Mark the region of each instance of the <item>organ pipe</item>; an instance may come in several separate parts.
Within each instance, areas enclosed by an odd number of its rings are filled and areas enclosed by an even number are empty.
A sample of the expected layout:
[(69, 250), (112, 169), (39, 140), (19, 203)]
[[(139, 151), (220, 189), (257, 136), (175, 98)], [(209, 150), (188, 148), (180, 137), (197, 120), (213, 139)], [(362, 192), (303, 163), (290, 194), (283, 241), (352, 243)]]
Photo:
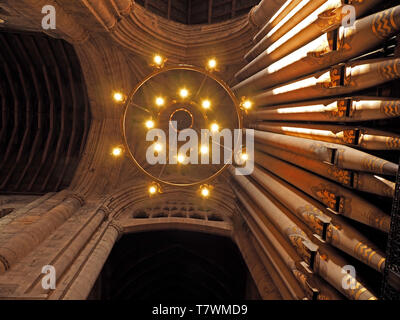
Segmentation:
[[(330, 209), (346, 217), (385, 232), (389, 232), (390, 228), (390, 216), (386, 214), (376, 207), (347, 189), (337, 184), (280, 160), (259, 152), (255, 153), (257, 165), (258, 164), (282, 179), (301, 190)], [(258, 182), (269, 189), (275, 184), (277, 189), (279, 186), (271, 177), (266, 174), (261, 174), (261, 170), (255, 170), (253, 175)], [(289, 197), (287, 201), (291, 201), (292, 197)], [(257, 174), (260, 178), (256, 178)], [(296, 204), (301, 201), (299, 199)], [(264, 179), (263, 181), (258, 181)]]
[(328, 99), (290, 104), (283, 105), (269, 108), (259, 109), (253, 112), (249, 113), (248, 118), (250, 121), (269, 120), (301, 121), (348, 122), (354, 122), (385, 119), (389, 119), (400, 116), (400, 100), (391, 98), (371, 97), (351, 97), (340, 99)]
[(308, 124), (277, 122), (259, 122), (249, 126), (250, 128), (293, 136), (322, 141), (358, 147), (369, 150), (400, 150), (400, 136), (392, 133), (363, 127), (353, 127), (337, 125)]
[[(276, 255), (281, 259), (288, 269), (300, 284), (300, 274), (305, 276), (303, 272), (299, 271), (296, 266), (296, 262), (292, 259), (287, 250), (275, 236), (249, 203), (248, 199), (244, 195), (240, 193), (239, 189), (234, 186), (233, 190), (240, 200), (246, 212), (243, 214), (243, 218), (257, 241), (267, 256), (270, 256), (271, 261), (277, 260)], [(277, 273), (280, 274), (281, 281), (285, 283), (285, 285), (288, 289), (293, 297), (297, 299), (301, 298), (295, 287), (288, 281), (287, 276), (282, 275), (282, 266), (278, 266), (278, 262), (272, 263)], [(265, 242), (264, 238), (272, 245), (275, 250), (266, 250), (265, 246)], [(312, 285), (306, 290), (308, 297), (312, 297), (314, 292), (308, 292)], [(271, 254), (274, 253), (275, 257)], [(262, 236), (259, 234), (262, 233)]]
[[(250, 63), (236, 76), (240, 80), (250, 77), (235, 87), (238, 91), (249, 83), (257, 90), (270, 87), (297, 78), (302, 75), (311, 73), (358, 56), (367, 51), (373, 49), (383, 41), (397, 34), (400, 29), (400, 5), (396, 7), (386, 10), (356, 21), (353, 27), (346, 28), (342, 27), (328, 32), (324, 34), (314, 41), (309, 43), (312, 38), (311, 26), (304, 30), (304, 34), (298, 35), (282, 47), (284, 51), (279, 54), (268, 54), (263, 58), (261, 56)], [(310, 43), (277, 62), (277, 58), (281, 58), (291, 52), (289, 48), (293, 48), (299, 41), (303, 44)], [(342, 19), (341, 15), (342, 11), (340, 9), (335, 26), (339, 27)], [(326, 29), (326, 26), (321, 26), (317, 21), (314, 28)]]
[[(275, 27), (299, 4), (302, 0), (287, 0), (271, 19), (264, 25), (254, 37), (253, 40), (256, 44), (257, 43)], [(247, 60), (246, 57), (245, 55), (245, 59)]]
[[(351, 219), (384, 233), (390, 232), (391, 217), (356, 190), (390, 198), (394, 196), (395, 184), (387, 176), (395, 176), (399, 168), (397, 164), (369, 154), (367, 150), (382, 151), (400, 150), (400, 135), (385, 128), (375, 128), (375, 123), (354, 123), (365, 121), (391, 119), (400, 116), (400, 100), (396, 98), (374, 97), (356, 93), (400, 78), (400, 60), (381, 50), (371, 52), (400, 32), (400, 5), (371, 15), (370, 10), (383, 0), (288, 0), (268, 15), (269, 20), (258, 24), (259, 30), (253, 38), (255, 45), (244, 57), (248, 63), (235, 76), (239, 83), (232, 89), (239, 95), (251, 100), (256, 108), (246, 112), (246, 127), (255, 131), (255, 168), (250, 177), (235, 176), (232, 168), (233, 190), (243, 207), (243, 218), (257, 236), (252, 240), (267, 254), (262, 244), (264, 240), (280, 250), (276, 252), (296, 277), (309, 298), (315, 298), (318, 290), (318, 299), (325, 298), (316, 278), (307, 273), (307, 267), (349, 299), (376, 300), (375, 296), (357, 280), (355, 288), (345, 290), (342, 285), (344, 260), (331, 247), (340, 250), (380, 273), (385, 270), (386, 258), (381, 251), (354, 227)], [(349, 5), (354, 7), (356, 20), (352, 26), (343, 25), (349, 20)], [(286, 238), (297, 254), (279, 238), (274, 238), (278, 231)]]
[[(238, 176), (233, 174), (234, 178), (242, 188), (246, 191), (262, 210), (268, 212), (268, 217), (271, 221), (289, 241), (303, 260), (312, 268), (318, 247), (313, 243), (311, 241), (303, 230), (301, 229), (290, 219), (269, 199), (253, 184), (246, 178), (242, 176)], [(231, 174), (233, 169), (231, 167)]]
[(259, 4), (252, 9), (249, 15), (249, 18), (252, 23), (257, 27), (262, 27), (275, 13), (285, 2), (287, 0), (262, 0)]
[(274, 133), (258, 131), (256, 129), (255, 134), (255, 141), (259, 143), (283, 149), (291, 150), (291, 152), (316, 160), (337, 166), (338, 168), (359, 171), (368, 172), (376, 174), (390, 175), (392, 176), (396, 175), (398, 169), (398, 165), (383, 159), (373, 156), (369, 154), (346, 146), (319, 141), (283, 135)]
[[(336, 291), (305, 270), (299, 257), (290, 253), (288, 247), (283, 245), (284, 240), (279, 238), (273, 233), (271, 223), (263, 216), (261, 211), (255, 210), (254, 206), (250, 204), (250, 199), (241, 192), (237, 187), (233, 186), (233, 190), (239, 199), (245, 210), (243, 210), (244, 219), (253, 233), (257, 233), (253, 224), (256, 224), (258, 228), (271, 245), (275, 248), (280, 258), (283, 260), (287, 267), (294, 276), (307, 295), (307, 299), (328, 300), (340, 300), (341, 298)], [(262, 245), (260, 237), (256, 237), (258, 240), (261, 247)]]
[[(247, 54), (245, 55), (245, 59), (250, 62), (268, 47), (269, 36), (274, 33), (270, 32), (281, 23), (282, 30), (280, 30), (282, 35), (297, 25), (299, 21), (307, 20), (305, 24), (301, 27), (306, 28), (317, 21), (321, 26), (325, 26), (326, 29), (320, 29), (320, 33), (314, 36), (310, 41), (325, 32), (327, 28), (337, 26), (337, 20), (336, 16), (339, 12), (342, 17), (347, 14), (346, 10), (343, 6), (347, 4), (347, 0), (337, 1), (331, 1), (327, 0), (321, 1), (310, 1), (292, 0), (285, 3), (285, 7), (274, 17), (257, 33), (253, 40), (257, 43), (266, 42), (264, 45), (259, 47), (258, 52), (252, 50)], [(382, 0), (368, 0), (364, 1), (354, 1), (350, 4), (354, 7), (357, 18), (358, 17), (369, 11), (373, 7), (384, 1)], [(300, 4), (306, 10), (297, 10), (296, 15), (299, 17), (295, 19), (296, 24), (292, 22), (292, 19), (287, 19), (285, 26), (280, 22), (289, 15)], [(310, 14), (309, 8), (314, 5), (320, 13), (320, 14), (307, 17), (307, 14)], [(298, 31), (303, 32), (304, 29), (299, 29)], [(318, 10), (318, 9), (321, 5), (323, 9)], [(344, 8), (344, 13), (340, 12)], [(325, 3), (328, 5), (322, 6)], [(311, 28), (309, 32), (313, 31)]]
[(318, 274), (340, 292), (350, 299), (360, 300), (377, 299), (374, 295), (355, 278), (355, 288), (350, 290), (344, 288), (342, 283), (343, 277), (342, 268), (326, 255), (319, 253), (318, 248), (298, 226), (285, 214), (260, 190), (246, 177), (235, 175), (234, 167), (230, 167), (230, 172), (233, 178), (238, 184), (245, 191), (267, 216), (271, 221), (288, 239), (302, 259), (310, 266), (312, 270)]
[(353, 189), (386, 197), (393, 197), (395, 190), (395, 183), (392, 182), (382, 177), (366, 173), (342, 169), (330, 164), (311, 159), (291, 152), (286, 150), (277, 148), (270, 146), (265, 146), (260, 144), (256, 144), (256, 150), (258, 150), (288, 162), (336, 182)]
[[(337, 218), (332, 219), (326, 215), (320, 210), (298, 194), (286, 187), (270, 174), (257, 168), (253, 177), (267, 192), (273, 196), (308, 226), (314, 233), (319, 235), (321, 239), (327, 242), (380, 272), (383, 272), (385, 265), (385, 259), (384, 254), (377, 249), (361, 234), (344, 221), (337, 221)], [(324, 229), (321, 230), (318, 220), (324, 221)]]
[[(289, 12), (283, 21), (282, 21), (266, 34), (266, 36), (262, 39), (245, 55), (245, 59), (250, 62), (248, 66), (253, 65), (253, 59), (262, 54), (264, 58), (272, 53), (273, 49), (267, 50), (267, 49), (276, 42), (280, 40), (280, 47), (286, 47), (287, 42), (281, 43), (285, 39), (279, 40), (283, 37), (287, 37), (287, 33), (297, 26), (297, 28), (302, 27), (303, 24), (308, 22), (303, 20), (312, 13), (315, 17), (319, 16), (315, 14), (319, 12), (321, 13), (327, 10), (332, 6), (334, 7), (338, 7), (342, 4), (340, 0), (304, 0), (299, 3), (295, 9)], [(241, 71), (238, 74), (238, 79), (242, 78)], [(282, 22), (286, 22), (283, 25)], [(302, 25), (298, 24), (302, 22)]]
[(376, 86), (400, 77), (400, 59), (376, 59), (372, 60), (360, 61), (335, 66), (328, 70), (323, 71), (268, 90), (264, 92), (257, 94), (252, 98), (256, 106), (267, 106), (286, 103), (348, 94), (360, 90)]

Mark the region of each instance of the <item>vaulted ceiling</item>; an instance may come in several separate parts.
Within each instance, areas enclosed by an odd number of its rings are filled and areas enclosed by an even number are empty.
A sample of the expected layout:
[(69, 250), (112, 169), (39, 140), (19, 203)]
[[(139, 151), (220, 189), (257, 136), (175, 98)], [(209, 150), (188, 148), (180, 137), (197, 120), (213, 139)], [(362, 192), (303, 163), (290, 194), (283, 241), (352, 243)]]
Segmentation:
[(186, 24), (207, 24), (221, 22), (248, 13), (251, 8), (260, 2), (260, 0), (137, 0), (136, 2), (151, 11), (170, 20)]
[(0, 193), (21, 193), (40, 194), (65, 188), (69, 185), (82, 155), (90, 123), (89, 103), (79, 61), (72, 46), (63, 40), (53, 39), (43, 34), (12, 32), (0, 32), (0, 95), (1, 130), (0, 135)]

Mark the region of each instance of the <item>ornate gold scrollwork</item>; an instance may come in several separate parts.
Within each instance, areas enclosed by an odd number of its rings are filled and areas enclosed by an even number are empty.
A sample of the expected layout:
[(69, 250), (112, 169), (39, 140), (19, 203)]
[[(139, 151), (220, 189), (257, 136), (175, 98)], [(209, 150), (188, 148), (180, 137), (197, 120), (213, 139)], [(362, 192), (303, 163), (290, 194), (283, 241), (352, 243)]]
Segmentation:
[(327, 88), (348, 87), (351, 83), (351, 73), (349, 69), (349, 67), (344, 64), (340, 64), (331, 68), (330, 72), (330, 76), (331, 80), (332, 81), (323, 83), (323, 86)]
[(316, 195), (322, 203), (332, 210), (333, 210), (339, 213), (343, 213), (344, 211), (344, 206), (345, 202), (343, 197), (337, 196), (333, 193), (330, 191), (326, 189), (316, 190)]
[(337, 109), (332, 111), (330, 115), (334, 118), (345, 118), (350, 117), (354, 114), (353, 101), (352, 99), (343, 99), (337, 101)]
[(360, 129), (345, 129), (347, 130), (343, 130), (343, 141), (348, 144), (357, 145), (359, 144), (359, 138), (362, 133)]
[(322, 237), (325, 237), (326, 228), (329, 223), (330, 223), (331, 219), (327, 216), (324, 215), (322, 211), (315, 207), (310, 205), (306, 205), (306, 206), (298, 208), (298, 212), (307, 222), (316, 233)]
[(352, 172), (349, 172), (351, 171), (341, 169), (335, 166), (334, 166), (328, 169), (329, 176), (330, 175), (336, 181), (347, 186), (351, 186), (352, 178)]

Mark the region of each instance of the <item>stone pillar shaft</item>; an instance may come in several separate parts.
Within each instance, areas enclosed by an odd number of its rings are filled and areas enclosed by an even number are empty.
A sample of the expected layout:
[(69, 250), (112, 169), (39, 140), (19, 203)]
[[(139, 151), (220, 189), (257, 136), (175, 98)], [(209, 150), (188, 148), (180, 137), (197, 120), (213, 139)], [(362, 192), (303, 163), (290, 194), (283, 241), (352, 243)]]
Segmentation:
[(252, 276), (255, 283), (258, 289), (260, 296), (265, 300), (280, 300), (281, 296), (273, 285), (273, 281), (267, 272), (260, 259), (252, 246), (250, 241), (246, 233), (240, 225), (236, 230), (236, 235), (235, 240), (240, 250)]
[(31, 251), (44, 240), (78, 210), (82, 206), (83, 201), (78, 195), (73, 194), (66, 197), (64, 201), (43, 215), (35, 222), (26, 227), (22, 232), (17, 234), (8, 241), (0, 245), (0, 274), (4, 273), (10, 268), (19, 260)]
[[(104, 220), (106, 215), (105, 210), (99, 209), (101, 210), (97, 210), (94, 216), (83, 228), (79, 234), (57, 260), (52, 264), (56, 271), (57, 278), (60, 279), (68, 268), (73, 262), (80, 252), (90, 240), (93, 235), (99, 227)], [(45, 290), (42, 288), (41, 281), (38, 281), (34, 290), (43, 294), (48, 292), (50, 290)]]
[(93, 252), (80, 272), (76, 279), (72, 284), (63, 298), (65, 300), (83, 300), (87, 298), (101, 271), (107, 258), (111, 251), (121, 232), (120, 228), (114, 224), (110, 224), (106, 229), (100, 240), (97, 244)]

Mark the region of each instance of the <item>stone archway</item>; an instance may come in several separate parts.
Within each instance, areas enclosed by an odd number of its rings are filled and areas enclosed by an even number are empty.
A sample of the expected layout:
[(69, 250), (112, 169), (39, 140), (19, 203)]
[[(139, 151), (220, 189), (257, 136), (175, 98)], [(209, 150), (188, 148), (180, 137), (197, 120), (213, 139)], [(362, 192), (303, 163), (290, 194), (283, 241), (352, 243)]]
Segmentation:
[(189, 300), (208, 299), (229, 300), (258, 298), (258, 292), (238, 248), (229, 238), (205, 233), (176, 230), (169, 230), (128, 233), (123, 235), (113, 248), (98, 278), (88, 299), (117, 300), (180, 299)]

